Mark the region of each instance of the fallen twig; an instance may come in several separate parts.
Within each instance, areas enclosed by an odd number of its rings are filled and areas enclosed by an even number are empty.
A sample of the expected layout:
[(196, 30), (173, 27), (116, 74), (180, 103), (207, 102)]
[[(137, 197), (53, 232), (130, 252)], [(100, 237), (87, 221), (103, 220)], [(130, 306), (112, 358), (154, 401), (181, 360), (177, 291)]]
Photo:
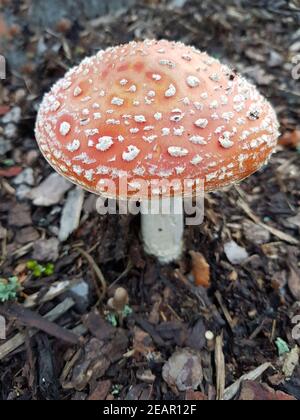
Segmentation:
[(289, 243), (293, 245), (298, 245), (300, 242), (295, 238), (290, 235), (285, 233), (262, 222), (253, 212), (249, 206), (245, 201), (240, 198), (239, 200), (238, 198), (237, 204), (247, 215), (252, 221), (268, 231), (273, 235), (283, 241)]
[(229, 325), (232, 331), (234, 329), (236, 325), (224, 303), (221, 295), (219, 291), (218, 290), (215, 294), (215, 296), (218, 302)]
[[(4, 359), (4, 358), (17, 349), (25, 343), (25, 334), (19, 333), (13, 337), (0, 346), (0, 360)], [(48, 313), (44, 317), (47, 321), (53, 322), (55, 321), (72, 308), (75, 304), (74, 300), (70, 298), (67, 298)], [(34, 336), (38, 332), (34, 331), (30, 331), (30, 337)], [(74, 330), (74, 334), (76, 334), (75, 332)]]
[(24, 326), (37, 329), (43, 331), (48, 334), (68, 343), (73, 344), (78, 344), (79, 341), (77, 336), (69, 331), (46, 319), (37, 313), (29, 310), (17, 303), (9, 303), (0, 306), (0, 314), (11, 320), (15, 320), (20, 324)]
[(22, 257), (29, 253), (32, 249), (35, 243), (31, 242), (18, 249), (11, 254), (11, 255), (17, 259)]
[(90, 264), (102, 286), (101, 299), (106, 295), (107, 289), (107, 284), (103, 274), (101, 270), (94, 260), (92, 256), (81, 248), (76, 248), (76, 249), (88, 262)]
[(133, 267), (133, 265), (131, 261), (129, 259), (129, 261), (126, 268), (114, 282), (109, 285), (109, 289), (113, 288), (113, 287), (129, 273)]
[(224, 396), (224, 400), (232, 400), (237, 394), (240, 388), (240, 386), (242, 382), (247, 380), (254, 381), (261, 377), (263, 373), (271, 367), (272, 367), (271, 363), (266, 363), (249, 373), (244, 375), (238, 380), (233, 384), (225, 390)]

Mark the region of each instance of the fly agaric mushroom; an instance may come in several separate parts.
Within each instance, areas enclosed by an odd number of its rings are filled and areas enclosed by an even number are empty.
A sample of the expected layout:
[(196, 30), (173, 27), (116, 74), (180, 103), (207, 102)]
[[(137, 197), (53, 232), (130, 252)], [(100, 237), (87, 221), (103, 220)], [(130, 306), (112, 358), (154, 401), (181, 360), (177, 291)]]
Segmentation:
[[(39, 111), (36, 126), (36, 137), (43, 155), (56, 171), (74, 183), (98, 195), (110, 196), (103, 186), (106, 179), (126, 179), (129, 188), (127, 197), (136, 196), (139, 184), (136, 178), (147, 183), (148, 188), (139, 198), (147, 202), (143, 206), (148, 207), (148, 200), (156, 194), (160, 200), (169, 195), (173, 203), (182, 207), (182, 190), (179, 194), (175, 188), (167, 191), (155, 187), (157, 181), (163, 181), (203, 179), (205, 191), (214, 191), (242, 180), (257, 171), (268, 161), (277, 143), (279, 125), (273, 108), (253, 85), (214, 58), (191, 47), (179, 43), (164, 41), (135, 42), (101, 51), (68, 72), (45, 97)], [(157, 256), (161, 262), (169, 262), (179, 257), (182, 251), (183, 214), (142, 215), (142, 230), (146, 251)], [(118, 188), (116, 192), (118, 199), (123, 195)]]

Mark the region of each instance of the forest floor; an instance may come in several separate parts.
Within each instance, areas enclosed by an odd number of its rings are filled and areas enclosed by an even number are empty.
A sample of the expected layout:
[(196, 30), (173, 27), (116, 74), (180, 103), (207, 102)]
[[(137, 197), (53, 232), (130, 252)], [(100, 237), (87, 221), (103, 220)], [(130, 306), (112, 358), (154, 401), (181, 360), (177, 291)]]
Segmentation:
[[(0, 399), (136, 399), (160, 400), (173, 399), (300, 399), (299, 329), (300, 309), (300, 251), (299, 242), (300, 220), (300, 93), (296, 59), (300, 52), (300, 12), (293, 1), (253, 1), (203, 0), (143, 1), (110, 11), (99, 18), (83, 15), (72, 22), (69, 15), (57, 14), (59, 20), (41, 28), (38, 12), (30, 12), (29, 1), (8, 2), (0, 15), (0, 31), (2, 48), (9, 62), (8, 78), (0, 86), (0, 278), (15, 278), (21, 286), (17, 301), (0, 305), (0, 313), (7, 321), (6, 329), (7, 339), (1, 341), (1, 317), (0, 322)], [(52, 175), (52, 170), (40, 155), (34, 137), (36, 112), (43, 95), (59, 77), (85, 56), (112, 45), (146, 38), (163, 38), (182, 41), (204, 50), (230, 64), (255, 83), (274, 105), (280, 119), (282, 136), (278, 150), (267, 167), (238, 186), (206, 196), (206, 218), (202, 226), (185, 228), (185, 254), (178, 264), (162, 267), (154, 260), (144, 254), (140, 238), (139, 218), (130, 216), (99, 216), (95, 210), (95, 196), (84, 194)], [(108, 302), (120, 285), (127, 290), (130, 299), (121, 317), (113, 312)], [(68, 222), (72, 235), (64, 242), (61, 221), (63, 211), (71, 206), (82, 212), (79, 224), (71, 218)], [(207, 262), (211, 277), (206, 276), (203, 286), (195, 286), (195, 277), (202, 276)], [(46, 180), (48, 193), (46, 199), (41, 193), (40, 184)]]

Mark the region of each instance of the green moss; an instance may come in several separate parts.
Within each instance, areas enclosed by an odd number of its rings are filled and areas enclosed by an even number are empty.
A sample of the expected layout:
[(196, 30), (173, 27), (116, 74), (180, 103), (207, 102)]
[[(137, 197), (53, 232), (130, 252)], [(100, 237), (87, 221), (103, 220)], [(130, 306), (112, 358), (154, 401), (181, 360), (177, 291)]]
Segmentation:
[(31, 260), (27, 262), (27, 267), (32, 273), (34, 277), (38, 278), (43, 277), (47, 277), (53, 275), (55, 267), (54, 266), (52, 263), (49, 263), (45, 265), (39, 264), (37, 261)]

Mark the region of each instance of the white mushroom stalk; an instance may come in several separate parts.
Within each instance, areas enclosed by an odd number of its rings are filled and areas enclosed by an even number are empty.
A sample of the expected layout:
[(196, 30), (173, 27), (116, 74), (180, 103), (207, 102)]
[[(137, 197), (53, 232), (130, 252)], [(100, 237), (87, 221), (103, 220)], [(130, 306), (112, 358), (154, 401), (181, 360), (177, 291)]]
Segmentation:
[(153, 210), (153, 203), (148, 201), (143, 201), (141, 204), (142, 215), (141, 219), (142, 235), (144, 243), (144, 248), (147, 253), (156, 257), (163, 264), (167, 264), (180, 258), (183, 251), (183, 238), (184, 226), (183, 203), (181, 196), (174, 198), (157, 200), (156, 204), (160, 210), (155, 214), (151, 214), (151, 210)]

